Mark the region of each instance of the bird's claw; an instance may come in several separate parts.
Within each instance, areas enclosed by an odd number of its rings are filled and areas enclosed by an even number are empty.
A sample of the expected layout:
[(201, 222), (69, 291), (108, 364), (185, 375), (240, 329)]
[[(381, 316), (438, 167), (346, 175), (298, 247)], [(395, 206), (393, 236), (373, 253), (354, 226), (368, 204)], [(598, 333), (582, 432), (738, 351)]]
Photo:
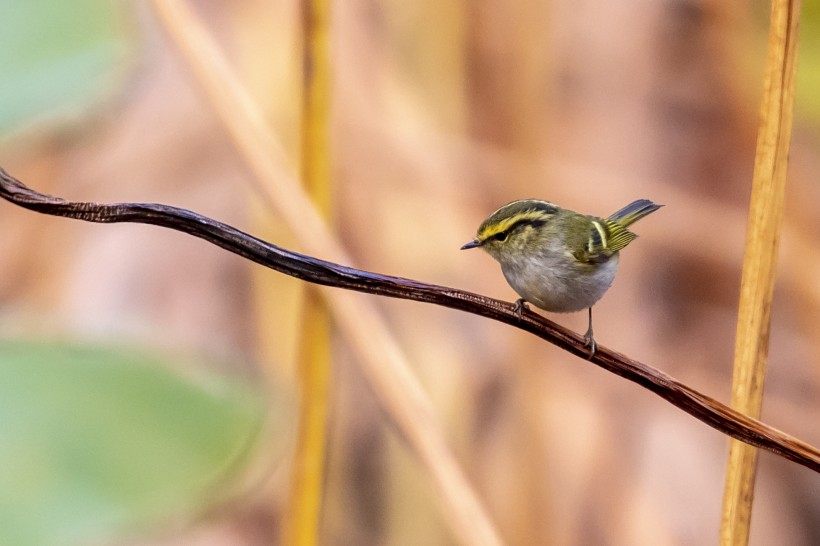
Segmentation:
[(514, 310), (519, 320), (522, 319), (524, 310), (529, 310), (526, 299), (520, 298), (515, 302)]
[(590, 353), (588, 358), (591, 360), (597, 351), (597, 343), (593, 336), (592, 330), (590, 329), (585, 333), (584, 338), (585, 341), (584, 346), (590, 348)]

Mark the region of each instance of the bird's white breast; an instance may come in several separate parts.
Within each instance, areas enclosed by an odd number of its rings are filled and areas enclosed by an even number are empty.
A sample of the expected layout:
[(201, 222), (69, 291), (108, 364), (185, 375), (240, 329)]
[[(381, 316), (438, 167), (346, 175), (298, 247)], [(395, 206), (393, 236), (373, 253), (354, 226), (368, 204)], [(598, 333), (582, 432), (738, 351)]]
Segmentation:
[(579, 263), (570, 253), (543, 253), (534, 257), (519, 257), (501, 261), (502, 270), (509, 284), (521, 297), (539, 308), (552, 312), (571, 312), (583, 310), (595, 304), (611, 286), (618, 268), (619, 255), (615, 254), (607, 261), (592, 265)]

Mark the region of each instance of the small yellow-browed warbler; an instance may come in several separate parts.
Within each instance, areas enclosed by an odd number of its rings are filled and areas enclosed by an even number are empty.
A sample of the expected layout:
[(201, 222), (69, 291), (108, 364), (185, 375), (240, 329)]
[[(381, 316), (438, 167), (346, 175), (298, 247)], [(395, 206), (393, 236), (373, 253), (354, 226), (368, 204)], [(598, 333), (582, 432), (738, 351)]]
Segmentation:
[(526, 199), (506, 204), (494, 212), (479, 225), (475, 239), (462, 246), (461, 250), (480, 247), (497, 260), (508, 283), (520, 296), (515, 305), (520, 313), (527, 301), (546, 311), (564, 313), (589, 309), (589, 325), (584, 339), (593, 356), (597, 346), (593, 336), (592, 307), (611, 286), (617, 270), (620, 251), (638, 236), (627, 229), (627, 227), (662, 207), (646, 199), (637, 200), (605, 218), (579, 214), (542, 200)]

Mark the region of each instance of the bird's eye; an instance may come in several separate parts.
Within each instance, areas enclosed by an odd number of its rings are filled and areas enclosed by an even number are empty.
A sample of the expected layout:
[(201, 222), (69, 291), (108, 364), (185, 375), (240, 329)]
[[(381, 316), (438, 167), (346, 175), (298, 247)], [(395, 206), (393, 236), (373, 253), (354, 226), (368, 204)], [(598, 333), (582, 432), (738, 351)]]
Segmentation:
[(507, 237), (507, 232), (500, 232), (493, 235), (493, 239), (494, 239), (501, 242), (505, 241)]

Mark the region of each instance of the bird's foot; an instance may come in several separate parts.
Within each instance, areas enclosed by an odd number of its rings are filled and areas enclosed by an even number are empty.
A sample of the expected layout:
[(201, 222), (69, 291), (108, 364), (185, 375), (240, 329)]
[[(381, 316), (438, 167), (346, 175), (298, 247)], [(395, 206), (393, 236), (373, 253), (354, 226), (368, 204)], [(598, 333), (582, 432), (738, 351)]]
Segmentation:
[(585, 343), (584, 346), (590, 348), (590, 353), (588, 358), (591, 360), (595, 354), (597, 350), (597, 343), (594, 338), (592, 329), (591, 328), (587, 330), (584, 336)]
[(526, 299), (520, 298), (515, 302), (514, 311), (518, 315), (519, 320), (522, 319), (524, 309), (525, 310), (529, 310)]

